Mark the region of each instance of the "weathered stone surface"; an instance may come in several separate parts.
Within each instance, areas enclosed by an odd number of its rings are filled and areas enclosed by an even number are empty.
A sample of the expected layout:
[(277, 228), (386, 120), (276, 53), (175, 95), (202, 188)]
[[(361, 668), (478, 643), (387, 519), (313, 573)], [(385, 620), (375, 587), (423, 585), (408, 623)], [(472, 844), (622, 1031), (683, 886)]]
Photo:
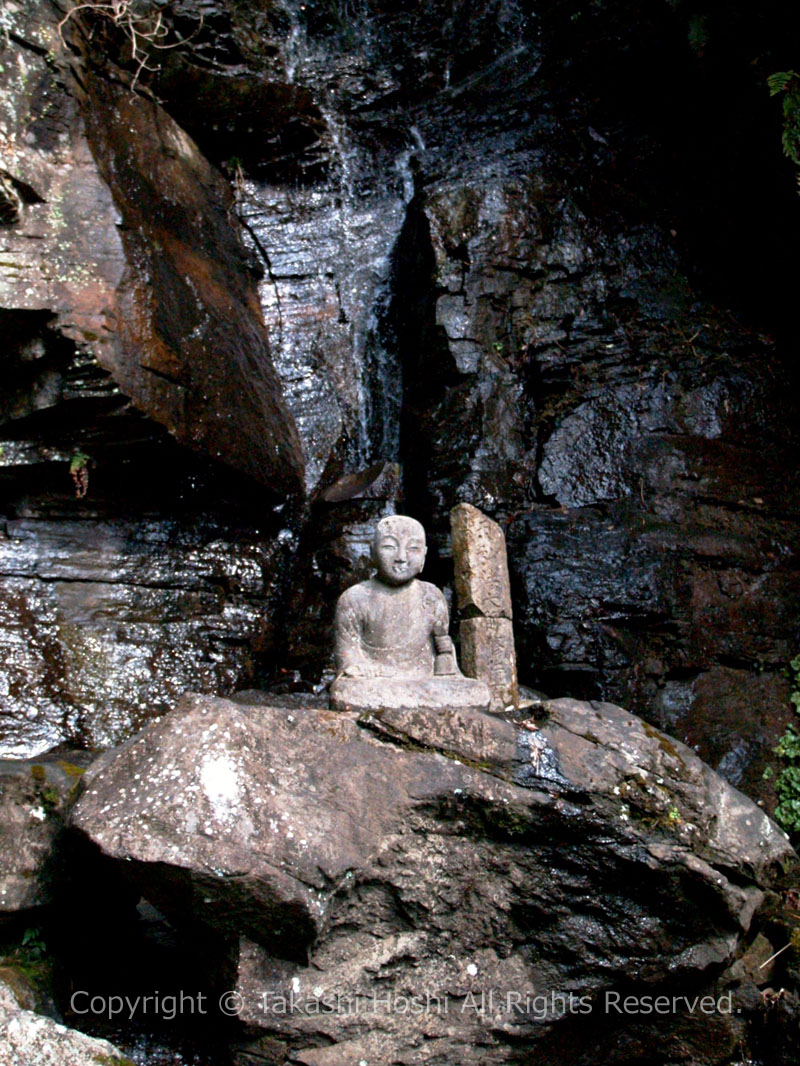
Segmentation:
[(330, 686), (331, 706), (338, 710), (362, 712), (380, 708), (399, 710), (412, 710), (416, 708), (437, 709), (444, 714), (457, 709), (486, 710), (490, 703), (488, 687), (483, 680), (474, 680), (470, 677), (442, 677), (425, 680), (411, 680), (391, 678), (364, 679), (343, 677), (336, 680)]
[(436, 708), (417, 707), (407, 709), (386, 708), (366, 711), (359, 719), (360, 723), (388, 740), (406, 744), (410, 741), (423, 748), (432, 747), (469, 763), (479, 751), (481, 769), (488, 769), (502, 778), (511, 778), (518, 772), (526, 774), (529, 762), (529, 749), (516, 726), (510, 721), (467, 708), (450, 708), (447, 714), (439, 714)]
[(100, 1064), (132, 1066), (132, 1062), (108, 1041), (88, 1036), (44, 1016), (35, 1013), (21, 1004), (19, 994), (6, 979), (0, 979), (0, 1060), (4, 1066), (96, 1066)]
[(77, 757), (65, 753), (60, 757), (37, 762), (28, 760), (0, 760), (0, 912), (8, 914), (52, 902), (56, 844), (63, 829), (66, 814), (88, 760), (85, 753), (77, 753)]
[[(511, 1064), (523, 1053), (555, 1066), (568, 1039), (572, 1058), (595, 1051), (598, 1030), (603, 1033), (605, 1060), (625, 1062), (628, 1028), (602, 1009), (606, 990), (706, 992), (758, 925), (760, 909), (784, 875), (794, 878), (797, 861), (783, 834), (758, 808), (705, 766), (691, 750), (616, 707), (561, 699), (545, 705), (542, 727), (465, 713), (453, 721), (430, 712), (385, 712), (362, 718), (307, 709), (256, 707), (197, 697), (91, 768), (72, 825), (96, 843), (175, 922), (197, 923), (243, 941), (239, 961), (240, 1019), (261, 1032), (246, 1054), (313, 1063), (346, 1063), (370, 1054), (376, 1061)], [(716, 1010), (697, 1027), (690, 1012), (654, 1019), (646, 1039), (682, 1047), (697, 1065), (721, 1062), (720, 1048), (733, 1048), (744, 1035), (744, 1018)], [(594, 1017), (579, 1026), (556, 1005), (516, 1009), (508, 993), (585, 995)], [(398, 1007), (401, 997), (420, 997), (421, 1008)]]
[(462, 611), (473, 609), (485, 617), (509, 619), (513, 617), (505, 538), (501, 527), (470, 504), (462, 503), (453, 508), (450, 514), (455, 570), (455, 587), (458, 606)]
[[(301, 957), (323, 921), (325, 890), (365, 861), (402, 807), (403, 785), (392, 782), (393, 751), (378, 743), (348, 717), (332, 712), (242, 707), (227, 701), (188, 696), (181, 709), (143, 732), (118, 752), (107, 752), (85, 778), (85, 791), (73, 815), (72, 824), (98, 842), (107, 854), (136, 862), (147, 880), (169, 854), (165, 883), (150, 895), (168, 917), (179, 917), (168, 897), (177, 871), (183, 906), (199, 907), (197, 918), (227, 932), (239, 931), (238, 899), (249, 913), (248, 936), (273, 943), (277, 918), (282, 951)], [(438, 790), (437, 778), (457, 773), (437, 757), (419, 765), (419, 788)], [(281, 745), (317, 752), (303, 769), (281, 753)], [(328, 797), (313, 816), (307, 796)]]
[(462, 666), (467, 676), (479, 679), (487, 685), (491, 694), (490, 709), (495, 712), (516, 707), (519, 700), (513, 627), (510, 618), (465, 618), (460, 624), (461, 652)]

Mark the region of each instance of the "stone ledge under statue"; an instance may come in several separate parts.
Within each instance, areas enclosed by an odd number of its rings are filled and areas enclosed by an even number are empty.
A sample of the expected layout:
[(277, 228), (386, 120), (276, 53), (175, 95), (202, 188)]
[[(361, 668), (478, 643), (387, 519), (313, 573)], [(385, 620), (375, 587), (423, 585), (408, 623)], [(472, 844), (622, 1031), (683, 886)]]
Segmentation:
[(344, 591), (337, 604), (335, 624), (335, 654), (337, 675), (329, 690), (333, 709), (357, 711), (385, 709), (401, 710), (418, 708), (487, 711), (491, 695), (485, 682), (465, 677), (458, 667), (449, 628), (449, 613), (443, 593), (432, 584), (416, 579), (424, 565), (427, 550), (424, 529), (418, 521), (405, 516), (389, 516), (377, 523), (373, 544), (375, 576)]
[(446, 711), (466, 710), (475, 711), (487, 711), (489, 703), (488, 689), (485, 683), (465, 677), (444, 678), (436, 677), (425, 680), (415, 680), (391, 678), (353, 678), (343, 677), (333, 682), (330, 688), (330, 699), (332, 707), (337, 710), (364, 713), (380, 709), (393, 710), (435, 709)]

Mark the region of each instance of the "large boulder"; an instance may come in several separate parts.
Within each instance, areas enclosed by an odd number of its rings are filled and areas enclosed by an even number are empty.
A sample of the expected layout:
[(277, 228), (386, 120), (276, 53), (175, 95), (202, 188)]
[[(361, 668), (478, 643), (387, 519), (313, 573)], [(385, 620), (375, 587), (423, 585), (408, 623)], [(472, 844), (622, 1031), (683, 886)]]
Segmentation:
[(521, 1062), (533, 1046), (543, 1062), (589, 1055), (603, 1032), (605, 1061), (630, 1062), (617, 995), (669, 996), (669, 1010), (648, 1018), (656, 1038), (689, 1048), (695, 1062), (720, 1062), (743, 1036), (743, 1022), (715, 982), (759, 927), (753, 917), (776, 902), (775, 890), (797, 861), (785, 835), (762, 811), (703, 764), (691, 750), (616, 706), (559, 699), (542, 705), (537, 720), (514, 722), (474, 712), (392, 711), (342, 715), (314, 708), (243, 705), (196, 695), (120, 748), (103, 755), (88, 772), (71, 824), (123, 868), (141, 892), (174, 921), (209, 930), (239, 948), (238, 987), (222, 1005), (247, 1023), (252, 1052), (276, 1063), (292, 1060), (318, 1066), (360, 1062)]

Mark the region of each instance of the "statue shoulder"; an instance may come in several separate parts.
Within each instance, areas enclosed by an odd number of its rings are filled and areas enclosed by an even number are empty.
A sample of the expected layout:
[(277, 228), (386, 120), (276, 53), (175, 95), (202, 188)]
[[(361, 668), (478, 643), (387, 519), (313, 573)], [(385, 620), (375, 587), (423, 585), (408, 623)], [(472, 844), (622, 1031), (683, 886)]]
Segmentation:
[(367, 580), (351, 586), (342, 593), (337, 602), (337, 609), (356, 609), (365, 602), (372, 594), (371, 582)]

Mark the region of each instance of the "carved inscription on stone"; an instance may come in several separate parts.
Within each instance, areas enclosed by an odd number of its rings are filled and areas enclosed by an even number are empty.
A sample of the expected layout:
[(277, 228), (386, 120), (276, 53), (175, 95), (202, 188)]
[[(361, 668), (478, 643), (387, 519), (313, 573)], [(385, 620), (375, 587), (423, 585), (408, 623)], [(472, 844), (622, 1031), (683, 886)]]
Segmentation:
[(518, 690), (512, 620), (512, 610), (505, 540), (501, 527), (470, 504), (462, 503), (450, 511), (457, 600), (460, 610), (467, 616), (460, 624), (462, 668), (467, 675), (485, 682), (491, 692), (490, 710), (496, 713), (518, 705)]
[(462, 668), (467, 675), (480, 679), (487, 683), (491, 694), (490, 711), (497, 713), (518, 704), (518, 691), (515, 652), (512, 623), (510, 619), (477, 617), (463, 620), (460, 627)]
[(456, 560), (455, 581), (458, 606), (462, 611), (474, 608), (486, 617), (512, 619), (512, 611), (505, 538), (501, 527), (470, 504), (461, 503), (451, 511), (451, 524), (454, 556)]

